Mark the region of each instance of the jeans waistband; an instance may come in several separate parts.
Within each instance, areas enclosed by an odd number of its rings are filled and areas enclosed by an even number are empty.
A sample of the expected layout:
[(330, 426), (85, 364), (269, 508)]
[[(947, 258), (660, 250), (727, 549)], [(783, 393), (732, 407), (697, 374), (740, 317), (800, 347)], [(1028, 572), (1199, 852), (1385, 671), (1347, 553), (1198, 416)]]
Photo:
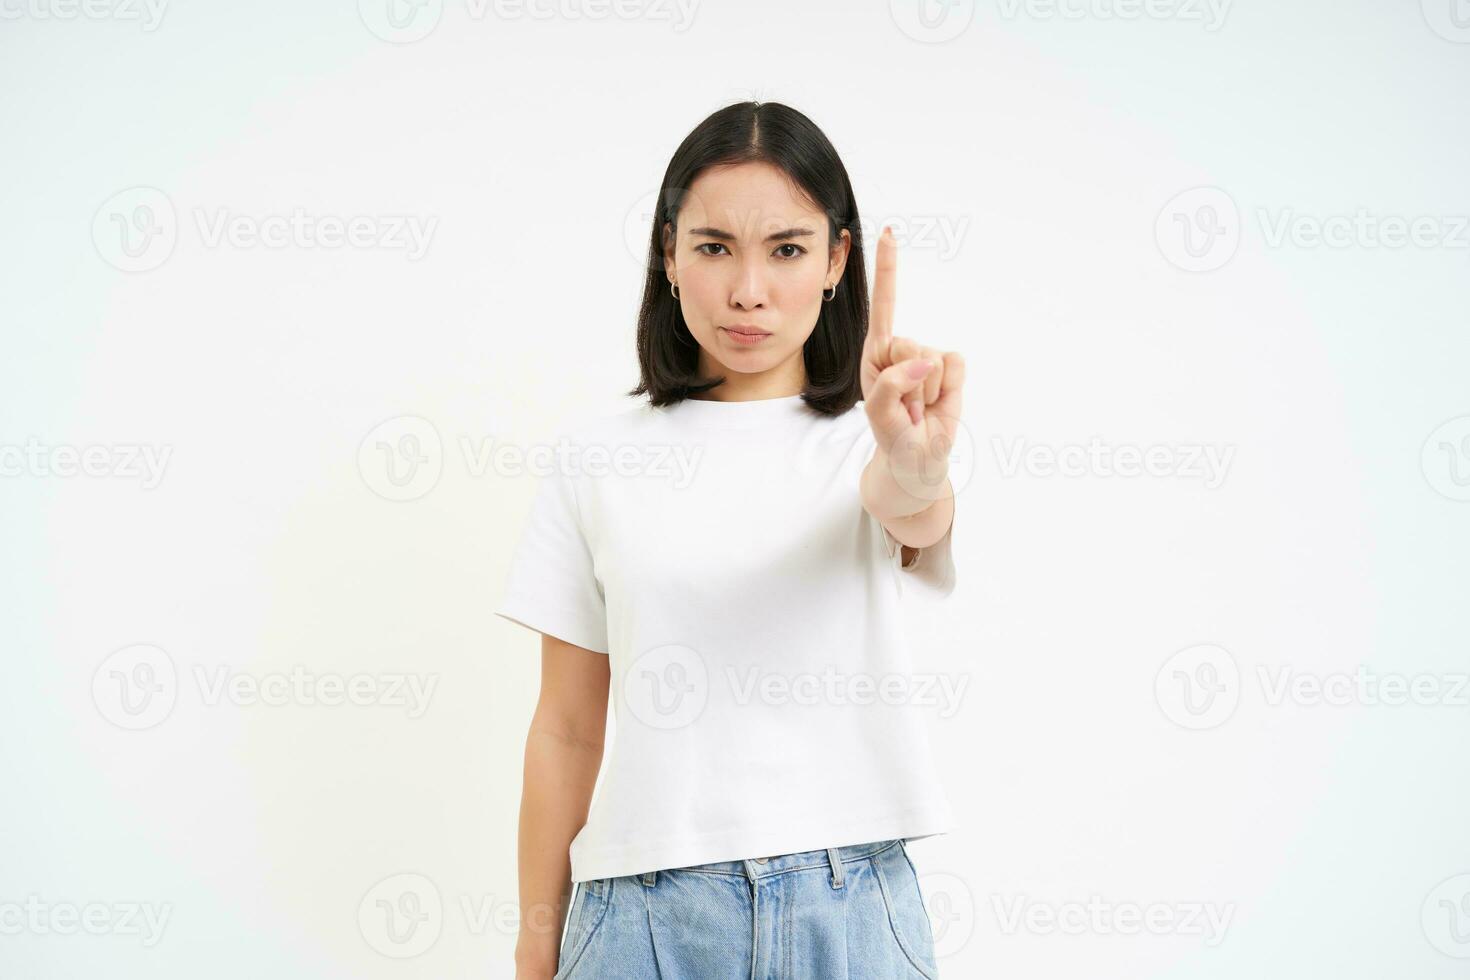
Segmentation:
[[(834, 887), (842, 887), (844, 876), (841, 865), (866, 859), (893, 847), (902, 845), (902, 838), (819, 850), (813, 850), (759, 858), (715, 862), (670, 870), (738, 876), (752, 880), (817, 867), (831, 867)], [(634, 876), (646, 886), (656, 885), (658, 872), (648, 872)]]

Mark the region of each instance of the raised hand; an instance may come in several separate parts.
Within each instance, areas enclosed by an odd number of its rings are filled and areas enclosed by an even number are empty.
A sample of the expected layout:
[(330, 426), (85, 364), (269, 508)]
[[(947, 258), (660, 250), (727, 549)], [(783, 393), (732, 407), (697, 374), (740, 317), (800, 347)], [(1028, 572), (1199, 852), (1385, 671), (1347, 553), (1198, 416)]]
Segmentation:
[(946, 482), (950, 449), (954, 444), (962, 408), (963, 358), (959, 353), (927, 347), (910, 338), (893, 336), (896, 283), (896, 244), (887, 225), (878, 239), (868, 327), (863, 350), (860, 375), (867, 416), (880, 453), (886, 454), (888, 468), (904, 489), (915, 496), (933, 500)]

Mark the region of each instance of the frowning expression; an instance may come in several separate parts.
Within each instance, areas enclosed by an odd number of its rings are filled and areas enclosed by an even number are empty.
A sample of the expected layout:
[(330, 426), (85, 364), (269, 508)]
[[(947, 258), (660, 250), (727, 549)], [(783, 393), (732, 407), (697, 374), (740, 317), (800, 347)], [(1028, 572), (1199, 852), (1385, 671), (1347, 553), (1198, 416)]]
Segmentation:
[(845, 229), (834, 249), (827, 218), (781, 170), (767, 163), (753, 162), (707, 169), (690, 186), (678, 214), (677, 232), (671, 242), (665, 225), (665, 264), (667, 276), (677, 284), (684, 320), (701, 348), (700, 371), (704, 377), (731, 372), (755, 374), (800, 361), (802, 348), (818, 321), (824, 289), (839, 282), (851, 239)]

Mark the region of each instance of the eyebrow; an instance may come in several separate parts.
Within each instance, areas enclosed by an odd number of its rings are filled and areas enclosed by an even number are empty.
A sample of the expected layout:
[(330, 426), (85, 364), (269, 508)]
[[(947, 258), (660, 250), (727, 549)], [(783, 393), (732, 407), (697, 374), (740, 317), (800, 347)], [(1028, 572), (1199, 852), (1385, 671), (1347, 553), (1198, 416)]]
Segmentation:
[[(801, 237), (815, 236), (815, 232), (805, 228), (790, 228), (767, 235), (764, 241), (769, 242), (786, 240)], [(688, 233), (692, 236), (702, 236), (727, 241), (734, 241), (737, 236), (721, 229), (706, 226), (690, 229)]]

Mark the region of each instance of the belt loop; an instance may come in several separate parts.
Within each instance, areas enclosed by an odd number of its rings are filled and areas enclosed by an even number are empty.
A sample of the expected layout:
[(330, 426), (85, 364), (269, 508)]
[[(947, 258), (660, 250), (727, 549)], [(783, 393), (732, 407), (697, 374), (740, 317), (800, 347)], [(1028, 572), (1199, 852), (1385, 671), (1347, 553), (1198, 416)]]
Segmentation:
[(645, 886), (652, 887), (655, 885), (656, 881), (657, 871), (651, 871), (643, 873), (642, 877), (642, 881)]
[(832, 871), (832, 887), (835, 889), (840, 889), (844, 887), (844, 877), (843, 864), (837, 848), (828, 848), (827, 853)]

